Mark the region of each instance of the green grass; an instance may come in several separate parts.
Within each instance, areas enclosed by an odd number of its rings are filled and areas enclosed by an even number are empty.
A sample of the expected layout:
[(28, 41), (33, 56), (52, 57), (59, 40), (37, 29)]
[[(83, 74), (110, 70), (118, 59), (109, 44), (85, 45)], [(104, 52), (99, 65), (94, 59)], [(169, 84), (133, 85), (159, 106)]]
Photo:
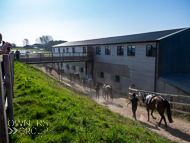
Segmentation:
[(33, 52), (33, 51), (37, 52), (46, 53), (51, 53), (51, 51), (38, 50), (34, 49), (30, 49), (18, 48), (14, 48), (11, 50), (22, 50), (29, 51)]
[(77, 142), (81, 143), (92, 142), (108, 142), (113, 143), (138, 142), (136, 143), (148, 142), (152, 143), (157, 142), (171, 142), (171, 141), (157, 134), (152, 132), (143, 126), (133, 120), (128, 119), (118, 114), (114, 113), (102, 106), (91, 100), (87, 97), (76, 91), (58, 82), (59, 81), (30, 65), (24, 65), (18, 62), (15, 62), (14, 77), (14, 97), (13, 101), (14, 105), (14, 111), (15, 127), (19, 131), (11, 135), (13, 142), (24, 143), (32, 142), (33, 143), (43, 143), (49, 142), (53, 143), (64, 142)]

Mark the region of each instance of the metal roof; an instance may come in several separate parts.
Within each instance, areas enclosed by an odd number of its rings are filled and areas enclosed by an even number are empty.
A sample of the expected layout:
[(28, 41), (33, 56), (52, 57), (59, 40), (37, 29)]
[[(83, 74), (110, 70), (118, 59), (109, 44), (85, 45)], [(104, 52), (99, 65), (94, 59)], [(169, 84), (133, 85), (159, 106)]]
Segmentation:
[(57, 47), (74, 46), (78, 46), (95, 45), (102, 45), (113, 44), (130, 43), (147, 42), (151, 42), (160, 40), (167, 37), (185, 30), (189, 28), (180, 28), (178, 29), (173, 29), (169, 30), (159, 31), (144, 33), (136, 34), (121, 36), (113, 37), (103, 38), (95, 39), (80, 41), (67, 42), (60, 44), (52, 46), (53, 47)]

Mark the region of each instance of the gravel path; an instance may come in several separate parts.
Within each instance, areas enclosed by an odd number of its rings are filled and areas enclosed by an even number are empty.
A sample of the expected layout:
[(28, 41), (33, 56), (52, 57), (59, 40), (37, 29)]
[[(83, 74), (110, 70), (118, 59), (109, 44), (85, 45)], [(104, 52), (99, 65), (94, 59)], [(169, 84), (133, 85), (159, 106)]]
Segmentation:
[[(154, 115), (156, 118), (157, 119), (153, 119), (150, 115), (150, 120), (148, 123), (147, 119), (148, 119), (147, 115), (147, 111), (145, 109), (141, 108), (138, 107), (137, 112), (137, 122), (144, 125), (152, 131), (157, 133), (168, 138), (168, 139), (182, 143), (189, 143), (190, 141), (190, 123), (186, 121), (178, 119), (173, 118), (174, 123), (169, 123), (168, 119), (166, 119), (168, 126), (167, 130), (165, 131), (164, 127), (165, 128), (164, 122), (163, 120), (160, 127), (157, 126), (157, 125), (160, 119), (161, 118), (159, 114), (154, 113)], [(99, 104), (103, 105), (104, 106), (112, 111), (116, 113), (118, 113), (128, 118), (133, 119), (132, 116), (131, 103), (127, 108), (126, 98), (127, 100), (126, 96), (116, 93), (114, 95), (114, 99), (112, 104), (111, 99), (107, 101), (106, 102), (102, 96), (101, 95), (99, 100), (96, 99), (95, 94), (95, 90), (92, 89), (90, 93), (90, 91), (89, 88), (83, 89), (83, 87), (78, 84), (69, 82), (71, 81), (66, 78), (62, 78), (62, 82), (67, 83), (69, 87), (70, 86), (71, 86), (77, 90), (84, 93), (85, 94), (90, 98)], [(57, 73), (53, 70), (51, 74), (52, 75), (56, 78), (58, 78), (58, 77)], [(45, 71), (45, 68), (39, 68), (44, 71)]]

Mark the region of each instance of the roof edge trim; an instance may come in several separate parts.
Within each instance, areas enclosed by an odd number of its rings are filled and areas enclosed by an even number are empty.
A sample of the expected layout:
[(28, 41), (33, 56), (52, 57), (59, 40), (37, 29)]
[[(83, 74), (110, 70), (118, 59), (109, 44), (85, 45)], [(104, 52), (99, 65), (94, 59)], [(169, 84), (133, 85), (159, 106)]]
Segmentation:
[(186, 30), (190, 28), (185, 28), (183, 29), (178, 31), (165, 36), (157, 39), (155, 40), (161, 40), (165, 38), (169, 37), (176, 34)]

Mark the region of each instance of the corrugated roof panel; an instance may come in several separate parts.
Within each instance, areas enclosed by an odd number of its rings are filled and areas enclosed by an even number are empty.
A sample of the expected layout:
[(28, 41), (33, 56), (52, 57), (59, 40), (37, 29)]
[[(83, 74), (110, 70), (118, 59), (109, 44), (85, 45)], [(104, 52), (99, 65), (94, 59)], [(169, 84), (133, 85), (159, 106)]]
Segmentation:
[(166, 36), (179, 31), (184, 29), (186, 28), (181, 28), (179, 29), (175, 29), (169, 30), (159, 31), (144, 33), (136, 34), (121, 36), (113, 37), (103, 38), (95, 39), (80, 41), (67, 42), (53, 46), (54, 47), (72, 46), (76, 46), (93, 45), (110, 44), (124, 43), (143, 42), (156, 41)]

